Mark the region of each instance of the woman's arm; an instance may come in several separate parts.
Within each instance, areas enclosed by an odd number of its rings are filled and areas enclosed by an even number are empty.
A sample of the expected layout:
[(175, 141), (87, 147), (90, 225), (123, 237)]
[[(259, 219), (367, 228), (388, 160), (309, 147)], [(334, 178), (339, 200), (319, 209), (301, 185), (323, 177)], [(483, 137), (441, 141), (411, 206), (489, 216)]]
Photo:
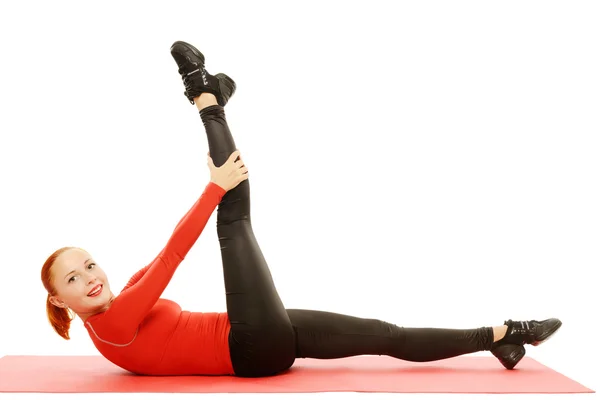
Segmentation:
[[(151, 266), (153, 263), (157, 261), (157, 258), (155, 258), (152, 263), (142, 268), (133, 275), (125, 286), (122, 290), (121, 292), (129, 288), (135, 284), (141, 279)], [(193, 206), (180, 221), (176, 227), (175, 230), (177, 230), (182, 223), (187, 220), (189, 214), (194, 210)]]
[[(151, 263), (141, 269), (134, 274), (130, 279), (121, 292), (129, 288), (138, 282), (144, 275), (148, 270), (151, 267), (152, 263)], [(153, 262), (156, 262), (156, 257), (155, 259)]]
[(121, 324), (133, 328), (137, 327), (155, 304), (172, 278), (176, 269), (187, 254), (200, 235), (213, 212), (227, 191), (210, 181), (201, 196), (177, 225), (166, 245), (151, 263), (134, 274), (126, 286), (112, 303), (107, 313), (121, 321)]

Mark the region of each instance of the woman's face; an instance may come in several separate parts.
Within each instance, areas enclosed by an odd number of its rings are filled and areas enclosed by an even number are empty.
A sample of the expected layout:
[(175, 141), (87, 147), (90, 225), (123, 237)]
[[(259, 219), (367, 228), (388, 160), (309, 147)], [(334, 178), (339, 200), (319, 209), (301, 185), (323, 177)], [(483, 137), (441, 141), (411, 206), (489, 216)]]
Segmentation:
[[(84, 320), (88, 317), (97, 313), (105, 311), (114, 297), (111, 291), (107, 277), (103, 270), (97, 265), (89, 254), (79, 249), (71, 249), (62, 253), (56, 260), (52, 268), (53, 276), (53, 283), (57, 293), (49, 299), (57, 307), (69, 308)], [(97, 285), (102, 285), (100, 293), (93, 297), (88, 295)]]

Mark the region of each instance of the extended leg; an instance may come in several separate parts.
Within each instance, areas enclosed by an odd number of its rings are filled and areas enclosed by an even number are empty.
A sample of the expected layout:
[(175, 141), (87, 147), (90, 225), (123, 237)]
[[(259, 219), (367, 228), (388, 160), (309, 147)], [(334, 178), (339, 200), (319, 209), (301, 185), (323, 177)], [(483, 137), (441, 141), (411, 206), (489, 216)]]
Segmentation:
[(472, 329), (410, 328), (400, 327), (382, 320), (360, 318), (347, 315), (311, 310), (287, 309), (288, 314), (296, 335), (297, 358), (335, 359), (359, 355), (386, 355), (400, 359), (419, 362), (438, 360), (490, 349), (494, 340), (494, 333), (492, 327), (484, 327)]

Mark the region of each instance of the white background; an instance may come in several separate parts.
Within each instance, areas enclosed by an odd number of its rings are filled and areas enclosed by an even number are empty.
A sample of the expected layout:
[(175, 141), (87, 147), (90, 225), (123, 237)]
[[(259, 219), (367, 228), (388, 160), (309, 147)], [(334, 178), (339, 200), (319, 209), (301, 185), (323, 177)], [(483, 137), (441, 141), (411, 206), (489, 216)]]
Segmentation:
[[(183, 95), (184, 88), (169, 49), (176, 39), (192, 43), (204, 53), (208, 73), (227, 73), (239, 87), (225, 109), (229, 126), (249, 169), (253, 228), (286, 307), (324, 310), (383, 320), (407, 327), (475, 328), (502, 324), (504, 320), (560, 318), (564, 327), (542, 347), (527, 347), (527, 355), (591, 388), (598, 390), (597, 285), (594, 272), (599, 266), (600, 77), (598, 2), (589, 1), (436, 1), (168, 2), (20, 2), (3, 3), (1, 10), (1, 126), (0, 161), (2, 184), (0, 215), (2, 254), (0, 355), (98, 355), (79, 318), (74, 321), (69, 342), (52, 331), (45, 314), (46, 293), (40, 281), (41, 265), (53, 251), (63, 246), (79, 246), (89, 251), (106, 273), (116, 294), (134, 273), (154, 258), (211, 178), (206, 164), (207, 140), (198, 111)], [(215, 211), (202, 234), (162, 295), (193, 311), (226, 311)], [(387, 394), (354, 394), (363, 398), (392, 398)], [(319, 394), (300, 394), (287, 398), (316, 398)], [(10, 395), (6, 398), (37, 398), (41, 395)], [(132, 395), (128, 398), (163, 398), (159, 395)]]

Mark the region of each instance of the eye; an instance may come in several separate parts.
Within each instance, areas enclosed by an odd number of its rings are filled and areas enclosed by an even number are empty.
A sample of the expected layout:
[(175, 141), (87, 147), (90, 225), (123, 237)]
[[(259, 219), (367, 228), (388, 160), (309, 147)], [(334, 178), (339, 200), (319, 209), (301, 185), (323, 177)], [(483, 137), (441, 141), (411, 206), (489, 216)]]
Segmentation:
[[(72, 282), (75, 277), (76, 276), (72, 276), (68, 281), (68, 283)], [(97, 264), (93, 263), (91, 263), (86, 267), (89, 267), (93, 265), (95, 266)]]

